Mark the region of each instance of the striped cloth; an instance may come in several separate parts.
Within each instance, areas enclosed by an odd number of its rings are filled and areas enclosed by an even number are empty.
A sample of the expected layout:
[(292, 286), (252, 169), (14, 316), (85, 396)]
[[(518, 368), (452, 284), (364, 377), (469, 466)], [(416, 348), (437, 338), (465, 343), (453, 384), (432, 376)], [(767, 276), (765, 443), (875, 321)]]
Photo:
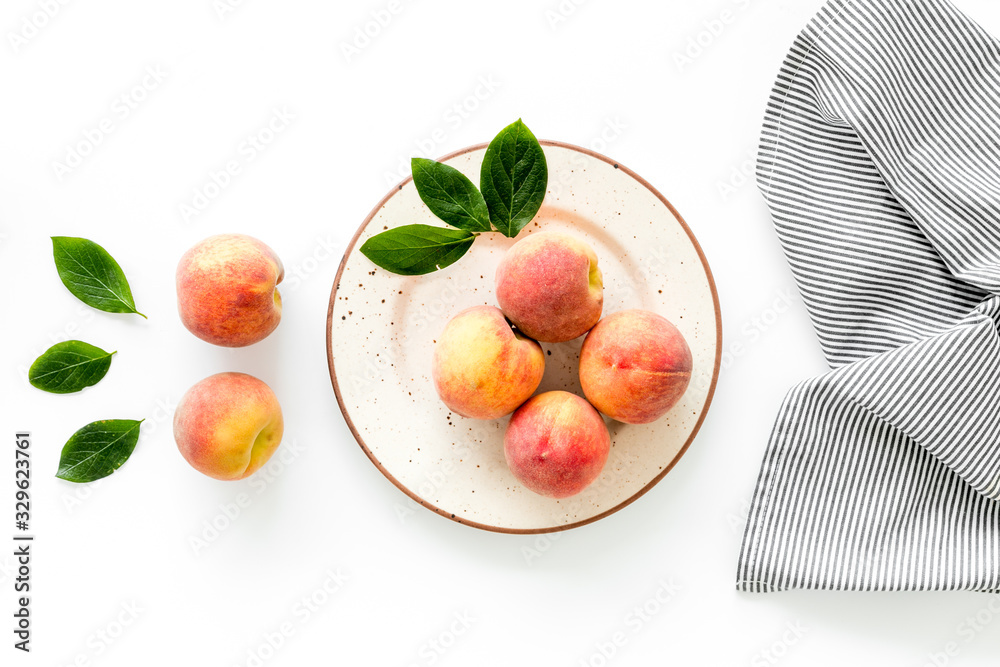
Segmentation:
[(758, 182), (769, 206), (781, 242), (832, 371), (793, 387), (780, 409), (755, 488), (738, 565), (738, 588), (758, 592), (798, 588), (846, 590), (1000, 590), (1000, 117), (1000, 43), (945, 0), (831, 0), (802, 32), (784, 63), (768, 104), (758, 159)]

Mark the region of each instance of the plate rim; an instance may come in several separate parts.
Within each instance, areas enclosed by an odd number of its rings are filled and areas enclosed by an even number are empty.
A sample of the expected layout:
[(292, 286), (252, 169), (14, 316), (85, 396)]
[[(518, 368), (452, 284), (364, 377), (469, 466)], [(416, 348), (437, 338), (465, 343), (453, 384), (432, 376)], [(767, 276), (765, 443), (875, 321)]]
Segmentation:
[[(337, 293), (347, 261), (368, 225), (391, 198), (412, 180), (412, 175), (405, 178), (392, 188), (374, 207), (361, 224), (346, 248), (335, 276), (330, 296), (326, 321), (326, 348), (329, 373), (339, 408), (351, 433), (367, 457), (380, 473), (409, 498), (438, 515), (460, 524), (495, 533), (525, 535), (548, 534), (567, 531), (590, 524), (616, 513), (633, 503), (657, 485), (683, 457), (699, 432), (713, 401), (721, 366), (723, 335), (721, 311), (717, 287), (709, 264), (700, 244), (685, 220), (669, 201), (644, 178), (618, 161), (590, 149), (565, 142), (550, 140), (539, 140), (540, 145), (572, 150), (600, 160), (627, 174), (648, 190), (665, 205), (679, 223), (695, 248), (706, 274), (713, 300), (716, 322), (716, 354), (712, 377), (701, 412), (690, 435), (669, 464), (647, 484), (624, 501), (592, 517), (564, 525), (540, 528), (507, 528), (464, 519), (427, 501), (400, 482), (374, 455), (364, 441), (345, 405), (334, 366), (332, 326)], [(478, 143), (449, 153), (436, 160), (442, 162), (488, 147), (488, 143)]]

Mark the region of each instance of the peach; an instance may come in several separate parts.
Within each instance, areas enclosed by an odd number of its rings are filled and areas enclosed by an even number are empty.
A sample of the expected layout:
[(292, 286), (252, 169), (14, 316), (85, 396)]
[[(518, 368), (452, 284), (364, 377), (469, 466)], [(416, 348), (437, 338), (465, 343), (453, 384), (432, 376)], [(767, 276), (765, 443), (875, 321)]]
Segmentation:
[(511, 413), (534, 393), (541, 381), (544, 370), (544, 357), (540, 344), (514, 332), (499, 309), (491, 306), (478, 306), (462, 311), (450, 321), (436, 342), (433, 358), (433, 381), (440, 397), (450, 410), (462, 416), (487, 420), (500, 418)]
[(610, 435), (602, 417), (585, 399), (566, 391), (551, 391), (532, 397), (513, 414), (504, 438), (505, 457), (512, 473), (525, 486), (536, 493), (553, 498), (566, 498), (580, 493), (596, 479), (605, 465), (610, 449)]
[(600, 319), (603, 307), (603, 284), (596, 254), (586, 243), (564, 234), (552, 232), (533, 233), (514, 244), (499, 263), (495, 278), (497, 300), (503, 312), (518, 329), (528, 336), (542, 342), (565, 342), (581, 336), (594, 326)]
[(590, 331), (581, 348), (579, 370), (581, 383), (585, 396), (599, 411), (611, 418), (629, 424), (641, 424), (653, 422), (668, 412), (679, 400), (688, 386), (692, 371), (692, 355), (685, 339), (675, 326), (662, 316), (643, 310), (626, 310), (609, 315)]
[(226, 372), (210, 376), (191, 387), (182, 398), (176, 410), (173, 423), (174, 435), (179, 451), (192, 467), (210, 477), (221, 480), (236, 480), (248, 477), (266, 464), (281, 442), (283, 431), (282, 411), (275, 395), (268, 385), (255, 377), (242, 373)]
[(257, 239), (240, 234), (225, 234), (207, 238), (187, 251), (180, 260), (176, 276), (179, 314), (185, 327), (199, 338), (213, 344), (228, 347), (242, 347), (261, 341), (277, 327), (281, 316), (281, 297), (275, 286), (283, 280), (283, 265), (273, 250)]

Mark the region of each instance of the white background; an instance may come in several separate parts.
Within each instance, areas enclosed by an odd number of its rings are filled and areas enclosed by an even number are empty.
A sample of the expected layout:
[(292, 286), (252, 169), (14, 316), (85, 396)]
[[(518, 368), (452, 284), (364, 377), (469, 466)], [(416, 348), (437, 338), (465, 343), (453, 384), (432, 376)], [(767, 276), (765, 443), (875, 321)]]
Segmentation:
[[(950, 665), (993, 665), (1000, 650), (1000, 618), (974, 631), (964, 620), (987, 608), (988, 596), (967, 593), (867, 594), (804, 592), (753, 596), (735, 591), (735, 567), (745, 509), (775, 412), (788, 386), (825, 368), (760, 197), (745, 175), (771, 84), (791, 40), (822, 3), (817, 0), (714, 0), (706, 3), (605, 0), (550, 2), (403, 0), (387, 25), (351, 58), (342, 50), (389, 1), (342, 2), (245, 0), (221, 15), (212, 0), (145, 3), (123, 0), (67, 1), (37, 32), (25, 27), (45, 2), (6, 0), (0, 15), (0, 242), (0, 259), (9, 283), (3, 340), (3, 384), (0, 538), (7, 545), (12, 523), (13, 433), (25, 428), (34, 434), (33, 654), (12, 650), (12, 547), (0, 546), (0, 663), (41, 665), (252, 665), (254, 651), (269, 665), (505, 665), (509, 664), (924, 665), (954, 642)], [(414, 153), (436, 156), (489, 138), (519, 116), (540, 136), (595, 148), (633, 168), (671, 199), (699, 238), (715, 272), (723, 309), (728, 353), (713, 408), (689, 453), (657, 487), (623, 512), (555, 539), (493, 534), (470, 529), (413, 507), (368, 461), (347, 430), (333, 397), (325, 355), (324, 327), (328, 296), (343, 246)], [(207, 235), (233, 231), (255, 235), (276, 249), (288, 271), (282, 324), (267, 341), (239, 351), (215, 348), (186, 333), (175, 314), (174, 267), (184, 250)], [(188, 468), (174, 446), (170, 424), (173, 406), (190, 384), (223, 369), (253, 373), (273, 386), (285, 410), (287, 463), (262, 482), (216, 482)], [(104, 245), (123, 265), (146, 320), (91, 311), (62, 288), (51, 261), (50, 235), (84, 235)], [(98, 418), (145, 418), (142, 441), (126, 466), (102, 483), (80, 488), (53, 478), (62, 444), (79, 427)], [(119, 352), (105, 381), (79, 395), (52, 396), (29, 387), (25, 368), (50, 344), (69, 336)], [(199, 214), (186, 221), (181, 211), (231, 158), (242, 170)], [(250, 161), (240, 145), (267, 125), (275, 108), (294, 114), (294, 121)], [(55, 166), (107, 117), (113, 129), (70, 173), (59, 175)], [(1000, 10), (992, 0), (961, 0), (958, 4), (998, 33)], [(242, 494), (251, 501), (214, 539), (205, 522), (227, 523), (223, 510)], [(132, 94), (151, 66), (165, 73), (163, 81)], [(348, 579), (334, 594), (322, 592), (328, 570)], [(292, 631), (276, 652), (261, 646), (283, 627)], [(680, 589), (667, 603), (655, 601), (663, 580)], [(608, 660), (599, 652), (618, 632), (625, 641)], [(145, 98), (123, 119), (121, 94)], [(704, 46), (685, 64), (677, 59), (698, 38)], [(306, 614), (300, 600), (312, 596), (324, 602)], [(122, 609), (133, 603), (141, 609), (133, 621)], [(725, 10), (730, 22), (708, 31)], [(15, 47), (9, 35), (31, 35)]]

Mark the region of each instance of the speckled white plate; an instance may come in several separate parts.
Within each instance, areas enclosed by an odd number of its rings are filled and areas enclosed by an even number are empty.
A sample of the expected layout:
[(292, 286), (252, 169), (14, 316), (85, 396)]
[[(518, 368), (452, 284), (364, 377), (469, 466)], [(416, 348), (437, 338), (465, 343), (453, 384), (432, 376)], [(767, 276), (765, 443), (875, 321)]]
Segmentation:
[[(712, 399), (719, 368), (721, 345), (721, 322), (718, 300), (710, 269), (693, 235), (674, 208), (646, 181), (614, 161), (587, 150), (555, 142), (543, 142), (549, 170), (549, 189), (541, 211), (520, 237), (543, 229), (565, 231), (588, 241), (596, 251), (605, 282), (605, 314), (627, 308), (645, 308), (665, 316), (681, 330), (693, 351), (694, 371), (689, 388), (677, 406), (657, 423), (637, 426), (608, 421), (613, 446), (606, 466), (599, 479), (580, 495), (566, 500), (547, 499), (523, 488), (510, 473), (504, 459), (503, 438), (508, 418), (485, 423), (451, 414), (437, 397), (430, 374), (434, 340), (451, 317), (469, 306), (496, 303), (493, 293), (495, 267), (514, 241), (493, 233), (481, 236), (467, 255), (447, 269), (421, 277), (401, 277), (377, 268), (357, 250), (364, 241), (385, 229), (411, 223), (443, 224), (421, 203), (411, 179), (404, 182), (375, 207), (352, 241), (341, 264), (330, 299), (327, 336), (330, 373), (341, 410), (361, 447), (380, 471), (401, 490), (427, 508), (463, 524), (500, 532), (537, 533), (565, 530), (603, 518), (637, 499), (664, 477), (694, 439)], [(545, 375), (538, 392), (562, 388), (582, 395), (576, 371), (581, 340), (543, 346), (547, 354)], [(442, 159), (477, 182), (485, 145), (469, 148)]]

